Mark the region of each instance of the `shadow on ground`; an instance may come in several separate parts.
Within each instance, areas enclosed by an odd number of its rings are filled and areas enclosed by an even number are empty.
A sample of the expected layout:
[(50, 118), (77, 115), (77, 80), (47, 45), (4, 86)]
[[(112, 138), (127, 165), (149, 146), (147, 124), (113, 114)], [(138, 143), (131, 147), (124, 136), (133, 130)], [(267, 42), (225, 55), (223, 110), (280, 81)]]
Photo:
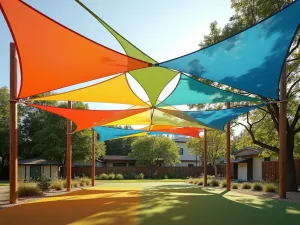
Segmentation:
[(211, 225), (233, 225), (237, 224), (250, 225), (271, 225), (298, 224), (300, 220), (300, 204), (296, 204), (273, 199), (266, 199), (234, 192), (225, 192), (221, 189), (203, 189), (196, 186), (184, 184), (165, 184), (158, 186), (148, 186), (141, 190), (133, 185), (131, 189), (118, 189), (114, 183), (114, 187), (97, 187), (74, 192), (60, 196), (45, 198), (26, 204), (4, 209), (0, 211), (0, 218), (1, 224), (44, 225), (52, 224), (59, 225), (86, 225), (84, 224), (92, 225), (99, 224), (112, 225), (116, 224), (120, 225), (180, 225), (196, 225), (200, 224)]
[(141, 203), (139, 213), (139, 224), (148, 225), (158, 224), (171, 225), (200, 225), (198, 224), (213, 225), (221, 224), (224, 225), (234, 225), (238, 224), (249, 225), (256, 225), (297, 224), (300, 220), (300, 204), (289, 203), (278, 200), (261, 198), (254, 196), (246, 195), (234, 192), (225, 192), (219, 189), (204, 189), (194, 186), (177, 186), (171, 185), (169, 186), (162, 186), (141, 191)]

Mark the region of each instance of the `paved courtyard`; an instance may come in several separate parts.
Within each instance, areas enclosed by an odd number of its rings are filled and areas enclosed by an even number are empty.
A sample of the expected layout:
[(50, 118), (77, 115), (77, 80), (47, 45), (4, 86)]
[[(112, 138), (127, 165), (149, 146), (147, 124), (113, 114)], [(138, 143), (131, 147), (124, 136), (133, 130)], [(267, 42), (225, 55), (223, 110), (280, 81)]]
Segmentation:
[(160, 183), (156, 182), (149, 183), (99, 183), (99, 185), (93, 188), (88, 188), (59, 196), (44, 198), (28, 203), (4, 209), (0, 211), (0, 218), (1, 224), (10, 225), (22, 224), (23, 225), (45, 225), (49, 224), (62, 225), (66, 224), (73, 225), (93, 225), (100, 224), (111, 225), (116, 224), (127, 225), (151, 225), (166, 225), (170, 224), (187, 225), (196, 225), (200, 224), (213, 225), (219, 224), (230, 225), (241, 224), (245, 225), (292, 224), (297, 224), (300, 220), (300, 204), (291, 203), (274, 199), (266, 199), (235, 192), (225, 192), (220, 189), (204, 189), (181, 182)]

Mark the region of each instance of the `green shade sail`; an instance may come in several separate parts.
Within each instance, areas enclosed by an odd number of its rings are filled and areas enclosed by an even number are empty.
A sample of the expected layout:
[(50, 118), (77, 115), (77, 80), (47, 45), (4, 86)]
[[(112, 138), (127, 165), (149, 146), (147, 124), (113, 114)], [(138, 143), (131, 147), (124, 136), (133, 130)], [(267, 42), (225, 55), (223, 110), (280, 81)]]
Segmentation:
[[(150, 100), (151, 105), (156, 105), (157, 100), (160, 94), (165, 87), (178, 73), (165, 68), (154, 67), (147, 70), (136, 70), (129, 73), (139, 82), (139, 83), (145, 90)], [(92, 11), (82, 3), (78, 0), (75, 1), (78, 3), (92, 15), (96, 19), (113, 35), (123, 48), (127, 55), (136, 58), (153, 64), (157, 63), (157, 62), (135, 46), (116, 31), (112, 28), (100, 18)]]

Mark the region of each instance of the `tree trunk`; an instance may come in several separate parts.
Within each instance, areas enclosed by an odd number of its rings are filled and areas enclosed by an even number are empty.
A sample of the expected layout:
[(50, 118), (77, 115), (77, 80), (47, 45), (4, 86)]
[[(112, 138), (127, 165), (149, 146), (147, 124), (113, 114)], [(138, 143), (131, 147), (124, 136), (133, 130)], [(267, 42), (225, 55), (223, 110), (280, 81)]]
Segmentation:
[(218, 175), (217, 170), (217, 166), (216, 165), (212, 165), (214, 169), (215, 177), (217, 178)]
[(293, 154), (294, 150), (294, 135), (288, 133), (287, 136), (287, 146), (286, 165), (286, 191), (298, 191), (296, 178), (296, 174), (295, 163)]

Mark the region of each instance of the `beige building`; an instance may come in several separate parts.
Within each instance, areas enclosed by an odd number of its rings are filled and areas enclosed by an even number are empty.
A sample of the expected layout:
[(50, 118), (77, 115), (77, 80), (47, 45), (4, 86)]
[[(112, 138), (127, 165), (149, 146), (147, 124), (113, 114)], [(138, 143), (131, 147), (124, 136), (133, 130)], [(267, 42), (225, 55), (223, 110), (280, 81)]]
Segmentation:
[(50, 179), (54, 178), (58, 178), (59, 176), (60, 169), (62, 165), (59, 161), (52, 160), (38, 159), (26, 159), (24, 160), (18, 160), (18, 177), (23, 180), (25, 179), (29, 180), (30, 179), (36, 179), (42, 176), (44, 176)]

